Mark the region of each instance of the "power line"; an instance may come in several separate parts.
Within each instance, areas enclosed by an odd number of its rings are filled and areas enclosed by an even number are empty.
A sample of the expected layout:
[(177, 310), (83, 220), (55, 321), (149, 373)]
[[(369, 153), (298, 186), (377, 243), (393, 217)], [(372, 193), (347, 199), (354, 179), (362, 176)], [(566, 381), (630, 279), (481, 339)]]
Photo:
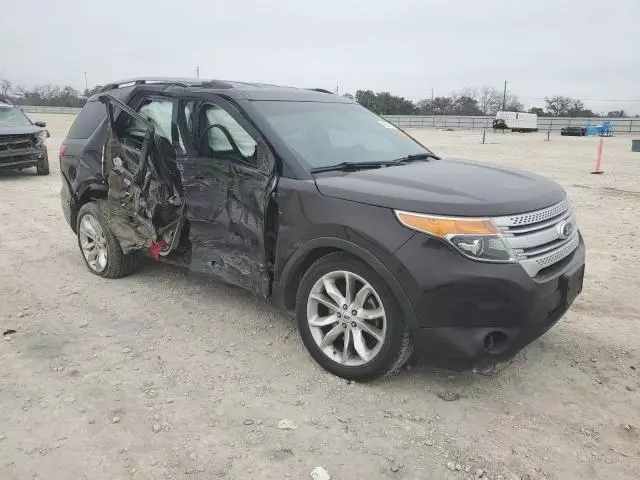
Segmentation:
[[(583, 101), (589, 101), (612, 102), (640, 102), (640, 98), (613, 99), (590, 98), (580, 97), (579, 96), (574, 98)], [(537, 100), (545, 100), (545, 98), (553, 98), (555, 95), (551, 96), (543, 97), (539, 97), (517, 96), (522, 99)], [(570, 97), (573, 98), (575, 97)]]

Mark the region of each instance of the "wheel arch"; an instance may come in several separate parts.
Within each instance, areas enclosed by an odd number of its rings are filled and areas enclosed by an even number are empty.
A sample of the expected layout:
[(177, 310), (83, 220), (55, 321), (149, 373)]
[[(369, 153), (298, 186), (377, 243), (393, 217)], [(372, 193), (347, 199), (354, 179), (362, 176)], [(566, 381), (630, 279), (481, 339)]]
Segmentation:
[(287, 262), (279, 279), (278, 288), (274, 288), (274, 297), (281, 296), (273, 299), (290, 311), (294, 309), (297, 288), (303, 275), (315, 261), (329, 254), (339, 252), (346, 252), (361, 260), (374, 270), (387, 284), (401, 308), (406, 324), (409, 328), (418, 326), (417, 317), (403, 288), (384, 263), (364, 247), (345, 239), (329, 237), (322, 237), (308, 241), (296, 250)]
[(73, 232), (77, 235), (77, 220), (78, 214), (83, 205), (91, 201), (107, 198), (108, 190), (105, 185), (99, 184), (88, 184), (77, 196), (77, 200), (72, 203), (70, 213), (70, 221)]

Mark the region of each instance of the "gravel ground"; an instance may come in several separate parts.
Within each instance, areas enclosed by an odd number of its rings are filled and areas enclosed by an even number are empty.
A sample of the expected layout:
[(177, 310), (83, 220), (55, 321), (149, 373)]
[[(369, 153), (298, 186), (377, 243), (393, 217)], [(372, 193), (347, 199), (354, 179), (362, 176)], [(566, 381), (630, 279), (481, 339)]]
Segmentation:
[[(449, 372), (418, 365), (395, 377), (369, 384), (348, 383), (322, 371), (304, 351), (291, 319), (243, 291), (149, 261), (132, 277), (111, 281), (89, 274), (60, 210), (57, 149), (74, 117), (42, 115), (49, 123), (52, 175), (38, 178), (33, 171), (0, 174), (0, 329), (16, 331), (0, 342), (0, 479), (283, 479), (308, 479), (315, 467), (324, 467), (334, 479), (585, 479), (640, 479), (640, 307), (639, 294), (640, 154), (630, 153), (631, 137), (605, 139), (603, 176), (590, 175), (598, 138), (550, 138), (542, 134), (488, 134), (487, 144), (481, 145), (482, 132), (446, 132), (427, 130), (414, 133), (439, 154), (496, 162), (537, 171), (558, 180), (570, 193), (589, 250), (585, 290), (559, 325), (524, 350), (509, 366), (494, 376)], [(438, 393), (456, 392), (460, 399), (445, 402)]]

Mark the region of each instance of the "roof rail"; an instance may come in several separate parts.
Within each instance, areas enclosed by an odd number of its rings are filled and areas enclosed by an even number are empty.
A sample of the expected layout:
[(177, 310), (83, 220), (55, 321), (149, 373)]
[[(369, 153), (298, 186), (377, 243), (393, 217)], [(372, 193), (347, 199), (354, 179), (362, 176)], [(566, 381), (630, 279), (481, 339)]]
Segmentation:
[(308, 90), (314, 91), (322, 93), (330, 94), (334, 94), (335, 93), (326, 89), (320, 88), (309, 88)]
[(144, 77), (142, 78), (131, 78), (109, 83), (104, 86), (101, 91), (104, 92), (126, 86), (132, 85), (155, 84), (161, 84), (174, 85), (183, 87), (196, 86), (219, 88), (231, 88), (230, 84), (226, 82), (215, 80), (205, 80), (185, 78), (163, 77)]

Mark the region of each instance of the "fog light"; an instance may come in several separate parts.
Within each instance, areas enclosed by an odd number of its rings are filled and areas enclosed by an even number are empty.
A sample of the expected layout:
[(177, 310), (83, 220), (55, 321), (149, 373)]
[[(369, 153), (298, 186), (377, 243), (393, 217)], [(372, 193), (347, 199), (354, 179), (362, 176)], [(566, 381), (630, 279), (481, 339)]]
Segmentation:
[(486, 351), (491, 354), (500, 354), (505, 352), (508, 346), (508, 338), (506, 334), (502, 332), (498, 331), (494, 331), (485, 336), (483, 343)]

